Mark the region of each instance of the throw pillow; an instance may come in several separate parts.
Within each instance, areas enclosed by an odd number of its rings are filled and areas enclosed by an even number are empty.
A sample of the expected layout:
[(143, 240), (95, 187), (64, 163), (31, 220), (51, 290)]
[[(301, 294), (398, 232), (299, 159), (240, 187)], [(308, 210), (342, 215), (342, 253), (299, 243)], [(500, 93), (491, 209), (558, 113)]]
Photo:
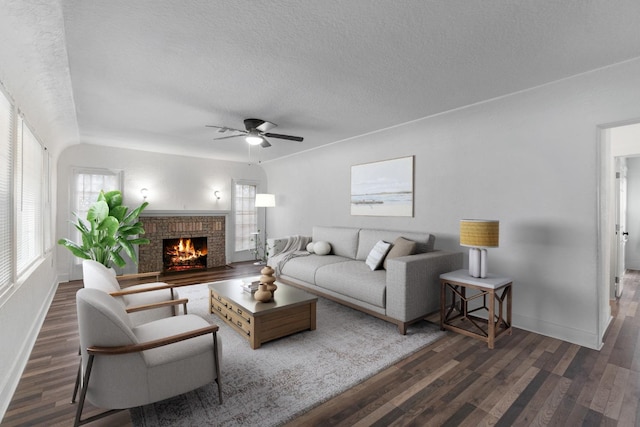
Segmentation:
[(416, 246), (416, 242), (411, 240), (406, 239), (402, 237), (398, 237), (394, 242), (392, 247), (389, 251), (384, 261), (383, 268), (387, 269), (386, 268), (387, 260), (404, 256), (413, 255), (415, 252)]
[(313, 251), (318, 255), (328, 255), (331, 251), (331, 246), (328, 242), (324, 241), (319, 241), (315, 243), (313, 247)]
[(391, 244), (380, 240), (376, 244), (369, 253), (367, 258), (366, 263), (372, 271), (379, 269), (382, 264), (384, 259), (391, 247)]
[(312, 253), (314, 253), (314, 242), (311, 242), (307, 244), (306, 248), (307, 252)]

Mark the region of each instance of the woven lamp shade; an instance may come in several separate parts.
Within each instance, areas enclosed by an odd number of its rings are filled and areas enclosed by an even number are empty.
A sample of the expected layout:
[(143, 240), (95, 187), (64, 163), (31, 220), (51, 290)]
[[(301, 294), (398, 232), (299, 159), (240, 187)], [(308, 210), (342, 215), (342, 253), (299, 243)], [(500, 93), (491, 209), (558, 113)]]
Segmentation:
[(495, 220), (464, 219), (460, 221), (460, 245), (468, 247), (482, 248), (483, 247), (499, 247), (499, 221)]

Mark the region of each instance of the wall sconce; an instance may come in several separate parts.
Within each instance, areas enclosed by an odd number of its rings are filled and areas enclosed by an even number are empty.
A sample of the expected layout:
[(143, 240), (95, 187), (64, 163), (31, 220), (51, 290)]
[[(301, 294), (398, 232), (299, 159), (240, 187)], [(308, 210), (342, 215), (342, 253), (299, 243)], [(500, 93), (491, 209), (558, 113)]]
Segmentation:
[(220, 191), (217, 190), (213, 192), (214, 196), (218, 201), (219, 199), (220, 201), (221, 197)]
[(141, 194), (143, 198), (143, 201), (146, 201), (148, 196), (149, 190), (146, 188), (142, 188), (140, 191)]

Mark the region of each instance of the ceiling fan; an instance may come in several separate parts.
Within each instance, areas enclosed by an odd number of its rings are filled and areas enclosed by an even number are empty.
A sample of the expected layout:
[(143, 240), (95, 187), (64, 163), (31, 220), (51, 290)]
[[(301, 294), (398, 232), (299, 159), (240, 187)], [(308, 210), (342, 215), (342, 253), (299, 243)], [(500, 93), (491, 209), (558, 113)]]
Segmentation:
[(259, 145), (265, 148), (272, 146), (265, 137), (274, 138), (300, 142), (304, 139), (301, 137), (280, 134), (270, 133), (268, 131), (276, 127), (276, 124), (266, 121), (258, 119), (245, 119), (244, 123), (246, 130), (240, 130), (224, 126), (206, 125), (206, 127), (210, 127), (217, 128), (219, 133), (224, 133), (228, 131), (236, 132), (238, 134), (214, 138), (214, 140), (226, 139), (244, 136), (247, 143), (251, 145)]

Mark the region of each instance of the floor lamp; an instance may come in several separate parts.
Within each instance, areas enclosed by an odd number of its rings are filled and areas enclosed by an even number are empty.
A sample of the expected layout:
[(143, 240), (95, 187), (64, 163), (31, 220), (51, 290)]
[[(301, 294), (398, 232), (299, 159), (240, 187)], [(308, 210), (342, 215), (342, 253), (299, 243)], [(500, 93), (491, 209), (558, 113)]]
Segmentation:
[[(275, 201), (275, 195), (266, 193), (256, 193), (255, 206), (256, 208), (263, 207), (265, 208), (264, 221), (264, 229), (265, 229), (263, 246), (266, 248), (267, 242), (267, 208), (276, 206)], [(262, 260), (256, 263), (258, 265), (264, 264), (267, 262)], [(262, 253), (266, 256), (266, 250)]]

